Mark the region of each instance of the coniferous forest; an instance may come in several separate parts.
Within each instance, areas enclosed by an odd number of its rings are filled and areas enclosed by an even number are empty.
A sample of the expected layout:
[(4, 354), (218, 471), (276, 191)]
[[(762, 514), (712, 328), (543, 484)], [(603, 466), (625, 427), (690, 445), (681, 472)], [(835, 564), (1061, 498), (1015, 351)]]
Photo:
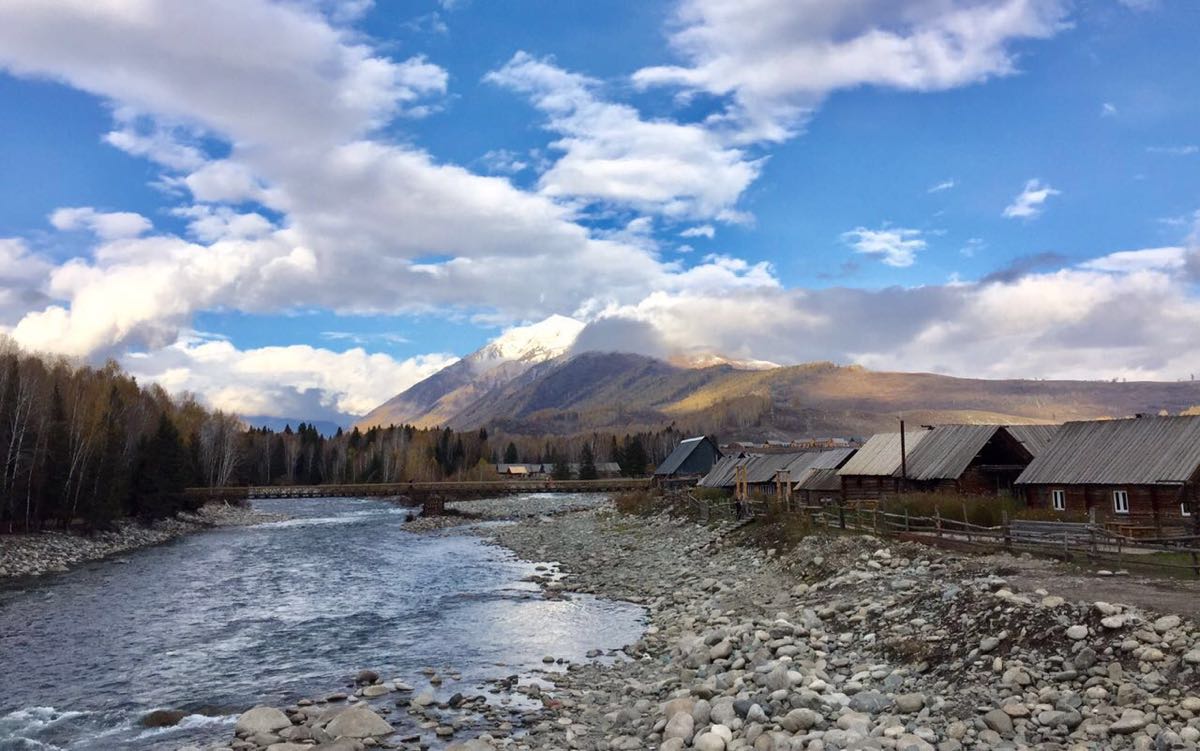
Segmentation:
[(559, 479), (572, 476), (570, 464), (579, 464), (577, 475), (585, 479), (596, 475), (596, 462), (618, 462), (624, 475), (641, 476), (670, 452), (681, 436), (674, 428), (621, 436), (608, 433), (545, 437), (490, 435), (486, 429), (461, 432), (400, 426), (344, 431), (326, 437), (305, 422), (281, 431), (247, 427), (238, 416), (206, 408), (190, 395), (170, 395), (158, 385), (142, 386), (113, 362), (97, 367), (25, 353), (8, 341), (0, 343), (0, 533), (57, 528), (103, 529), (124, 516), (150, 520), (172, 515), (189, 507), (184, 488), (244, 485), (396, 482), (496, 478), (495, 463), (547, 463)]

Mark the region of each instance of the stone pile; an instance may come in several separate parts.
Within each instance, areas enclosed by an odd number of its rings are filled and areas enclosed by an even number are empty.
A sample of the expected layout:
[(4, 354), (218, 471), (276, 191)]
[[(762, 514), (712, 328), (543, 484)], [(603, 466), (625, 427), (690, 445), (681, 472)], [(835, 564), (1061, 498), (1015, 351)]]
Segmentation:
[[(732, 525), (702, 525), (665, 516), (631, 517), (603, 508), (476, 530), (528, 560), (556, 561), (565, 576), (541, 576), (542, 586), (639, 602), (649, 613), (644, 636), (618, 653), (535, 676), (512, 676), (492, 686), (497, 695), (517, 697), (537, 708), (514, 712), (459, 695), (439, 704), (432, 688), (396, 702), (426, 735), (406, 737), (405, 731), (345, 741), (329, 732), (335, 710), (293, 707), (284, 713), (291, 727), (308, 727), (308, 739), (272, 732), (290, 746), (259, 745), (270, 737), (240, 735), (238, 751), (352, 748), (352, 742), (399, 748), (435, 747), (450, 751), (537, 750), (776, 751), (1022, 749), (1058, 751), (1200, 749), (1200, 629), (1183, 619), (1110, 602), (1071, 602), (1044, 590), (1022, 591), (1003, 575), (1003, 557), (975, 558), (867, 536), (813, 535), (785, 553), (749, 545)], [(400, 687), (368, 679), (356, 692), (363, 702), (389, 701)], [(398, 723), (376, 702), (382, 720)]]
[(277, 514), (268, 514), (237, 506), (215, 503), (205, 505), (195, 513), (181, 513), (177, 517), (159, 520), (147, 526), (132, 520), (118, 521), (114, 530), (85, 535), (58, 531), (4, 536), (0, 551), (0, 578), (31, 576), (67, 571), (71, 567), (87, 561), (99, 559), (162, 543), (183, 535), (215, 527), (251, 525), (288, 518)]

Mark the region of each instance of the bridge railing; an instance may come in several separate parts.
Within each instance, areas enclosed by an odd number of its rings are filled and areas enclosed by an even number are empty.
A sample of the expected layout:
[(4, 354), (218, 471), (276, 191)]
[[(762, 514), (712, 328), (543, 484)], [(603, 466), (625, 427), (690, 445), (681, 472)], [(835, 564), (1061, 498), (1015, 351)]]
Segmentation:
[(352, 497), (444, 494), (449, 495), (497, 495), (536, 492), (612, 492), (648, 488), (652, 482), (649, 478), (609, 478), (590, 480), (523, 480), (513, 481), (497, 480), (340, 484), (277, 486), (250, 486), (215, 488), (189, 488), (186, 492), (190, 497), (209, 500), (304, 497)]

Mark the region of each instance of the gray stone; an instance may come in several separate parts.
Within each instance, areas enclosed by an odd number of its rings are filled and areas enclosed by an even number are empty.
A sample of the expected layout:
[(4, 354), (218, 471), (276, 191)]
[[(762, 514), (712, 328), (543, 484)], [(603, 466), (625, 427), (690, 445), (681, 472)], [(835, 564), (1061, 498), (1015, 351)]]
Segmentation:
[(325, 728), (328, 733), (335, 737), (365, 738), (386, 735), (394, 731), (392, 726), (373, 710), (363, 704), (348, 708), (334, 717)]
[(876, 714), (890, 708), (893, 703), (891, 699), (880, 693), (875, 691), (865, 691), (855, 694), (851, 699), (849, 705), (852, 710), (869, 714)]
[(260, 733), (271, 733), (293, 725), (287, 715), (277, 708), (265, 706), (259, 706), (251, 709), (239, 716), (235, 726), (235, 732), (240, 735), (252, 735)]
[(994, 709), (984, 714), (983, 719), (988, 728), (1002, 735), (1007, 735), (1012, 733), (1013, 727), (1012, 720), (1008, 714), (1002, 710), (998, 709)]

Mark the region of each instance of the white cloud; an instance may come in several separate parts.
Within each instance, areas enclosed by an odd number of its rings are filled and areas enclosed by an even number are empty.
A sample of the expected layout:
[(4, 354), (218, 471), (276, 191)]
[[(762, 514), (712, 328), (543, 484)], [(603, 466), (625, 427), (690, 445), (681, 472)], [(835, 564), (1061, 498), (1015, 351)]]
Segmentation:
[(57, 230), (66, 231), (86, 229), (92, 232), (102, 240), (113, 240), (136, 237), (152, 229), (152, 223), (145, 217), (133, 212), (100, 212), (91, 207), (63, 207), (55, 210), (49, 217), (50, 222)]
[(1115, 104), (1108, 102), (1102, 103), (1100, 115), (1103, 117), (1115, 117), (1118, 113), (1118, 109)]
[(916, 257), (916, 253), (926, 248), (927, 243), (921, 236), (921, 231), (916, 229), (885, 227), (874, 231), (864, 227), (859, 227), (842, 234), (841, 239), (859, 253), (880, 256), (883, 263), (896, 267), (907, 267), (914, 264)]
[(945, 191), (956, 187), (956, 180), (950, 179), (938, 183), (930, 187), (927, 191), (929, 193), (936, 193)]
[(527, 161), (514, 152), (507, 149), (497, 149), (486, 152), (481, 159), (488, 172), (495, 174), (516, 174), (525, 170), (530, 166)]
[(646, 120), (631, 106), (606, 101), (599, 96), (600, 82), (556, 67), (552, 62), (519, 52), (503, 67), (488, 74), (486, 80), (529, 95), (535, 105), (548, 115), (548, 128), (562, 137), (549, 145), (563, 154), (539, 179), (540, 190), (550, 196), (608, 203), (681, 218), (699, 218), (740, 221), (744, 218), (734, 207), (740, 195), (759, 174), (761, 161), (748, 158), (742, 151), (725, 145), (718, 136), (701, 126), (662, 120)]
[(385, 354), (369, 354), (359, 347), (340, 352), (304, 345), (277, 346), (240, 350), (228, 341), (187, 336), (170, 346), (148, 352), (134, 353), (124, 358), (124, 363), (135, 376), (160, 383), (171, 392), (192, 391), (213, 407), (242, 414), (287, 417), (345, 417), (363, 414), (389, 398), (457, 360), (449, 354), (427, 354), (399, 361)]
[(681, 237), (689, 237), (687, 238), (702, 237), (713, 239), (715, 236), (715, 228), (709, 224), (705, 224), (687, 228), (679, 233)]
[(1043, 184), (1039, 179), (1029, 179), (1023, 189), (1003, 211), (1003, 216), (1009, 218), (1035, 218), (1043, 212), (1045, 202), (1051, 197), (1062, 193), (1058, 190), (1047, 184)]
[(1185, 144), (1187, 145), (1164, 146), (1151, 146), (1146, 149), (1148, 153), (1172, 156), (1187, 156), (1200, 154), (1200, 146), (1193, 144)]
[(1115, 377), (1174, 380), (1200, 369), (1200, 303), (1189, 292), (1190, 279), (1177, 266), (1179, 248), (1121, 252), (1077, 266), (1043, 273), (1031, 273), (989, 282), (961, 282), (905, 288), (792, 290), (763, 288), (731, 291), (718, 296), (689, 292), (652, 294), (638, 303), (601, 310), (580, 339), (593, 349), (618, 348), (623, 340), (642, 353), (660, 356), (716, 352), (740, 358), (763, 359), (789, 364), (821, 360), (860, 364), (878, 370), (936, 372), (975, 377), (1105, 379)]
[(1012, 73), (1017, 69), (1008, 45), (1016, 40), (1049, 37), (1062, 28), (1067, 6), (1065, 0), (855, 0), (849, 3), (820, 0), (683, 0), (677, 15), (677, 30), (670, 39), (688, 65), (648, 67), (637, 72), (633, 80), (641, 86), (671, 85), (733, 98), (724, 118), (745, 141), (784, 140), (825, 95), (837, 90), (869, 85), (916, 91), (945, 90)]

